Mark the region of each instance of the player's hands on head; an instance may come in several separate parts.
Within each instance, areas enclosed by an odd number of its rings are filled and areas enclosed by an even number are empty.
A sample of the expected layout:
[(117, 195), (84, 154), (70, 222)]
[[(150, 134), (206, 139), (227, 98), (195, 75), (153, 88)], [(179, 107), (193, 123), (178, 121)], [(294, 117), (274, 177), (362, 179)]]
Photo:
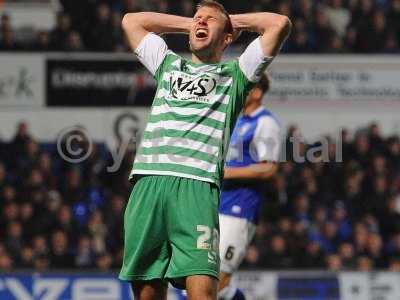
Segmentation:
[(243, 31), (243, 27), (242, 29), (241, 27), (236, 16), (237, 15), (230, 15), (232, 25), (233, 29), (233, 35), (232, 42), (235, 42), (240, 36)]

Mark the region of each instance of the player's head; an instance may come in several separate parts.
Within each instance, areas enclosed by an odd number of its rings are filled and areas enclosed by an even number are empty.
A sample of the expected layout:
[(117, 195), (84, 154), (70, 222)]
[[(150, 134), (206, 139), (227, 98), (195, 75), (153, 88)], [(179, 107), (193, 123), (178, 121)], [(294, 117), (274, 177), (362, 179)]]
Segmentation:
[(190, 49), (197, 57), (205, 59), (211, 57), (221, 57), (224, 50), (232, 41), (233, 35), (233, 27), (229, 15), (223, 6), (219, 2), (212, 0), (203, 0), (198, 4), (196, 13), (194, 15), (189, 37), (190, 43)]
[(270, 87), (270, 80), (268, 75), (267, 74), (263, 74), (260, 80), (257, 84), (250, 92), (246, 99), (245, 106), (246, 107), (250, 105), (258, 104), (261, 105), (264, 94), (268, 92)]

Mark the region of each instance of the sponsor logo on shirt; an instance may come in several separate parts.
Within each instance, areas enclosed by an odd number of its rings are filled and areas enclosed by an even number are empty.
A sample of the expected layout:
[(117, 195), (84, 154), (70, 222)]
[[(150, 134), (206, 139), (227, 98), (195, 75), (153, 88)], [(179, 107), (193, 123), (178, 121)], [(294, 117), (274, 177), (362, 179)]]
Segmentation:
[(188, 100), (207, 103), (211, 103), (217, 100), (215, 96), (218, 76), (211, 74), (192, 75), (176, 71), (171, 73), (169, 84), (169, 98), (176, 100)]

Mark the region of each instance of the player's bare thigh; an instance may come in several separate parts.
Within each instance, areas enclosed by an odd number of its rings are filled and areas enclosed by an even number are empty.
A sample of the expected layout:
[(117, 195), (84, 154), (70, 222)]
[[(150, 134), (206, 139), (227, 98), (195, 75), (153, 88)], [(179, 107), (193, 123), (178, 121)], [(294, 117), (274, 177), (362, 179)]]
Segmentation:
[(137, 300), (166, 300), (167, 298), (167, 287), (168, 287), (167, 283), (160, 280), (151, 280), (149, 281), (136, 281), (132, 282), (132, 287), (134, 295), (134, 299)]

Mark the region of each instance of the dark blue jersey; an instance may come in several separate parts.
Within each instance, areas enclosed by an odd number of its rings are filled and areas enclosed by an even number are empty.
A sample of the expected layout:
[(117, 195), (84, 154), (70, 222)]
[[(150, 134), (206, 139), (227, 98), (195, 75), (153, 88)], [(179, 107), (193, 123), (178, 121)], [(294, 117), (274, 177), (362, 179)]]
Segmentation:
[[(281, 140), (280, 135), (280, 126), (276, 118), (265, 107), (261, 107), (249, 115), (243, 115), (238, 119), (231, 138), (225, 167), (245, 167), (265, 161), (278, 161), (279, 157)], [(262, 186), (262, 181), (256, 180), (224, 180), (221, 195), (220, 213), (246, 219), (253, 222), (256, 222), (260, 204), (263, 197)]]

